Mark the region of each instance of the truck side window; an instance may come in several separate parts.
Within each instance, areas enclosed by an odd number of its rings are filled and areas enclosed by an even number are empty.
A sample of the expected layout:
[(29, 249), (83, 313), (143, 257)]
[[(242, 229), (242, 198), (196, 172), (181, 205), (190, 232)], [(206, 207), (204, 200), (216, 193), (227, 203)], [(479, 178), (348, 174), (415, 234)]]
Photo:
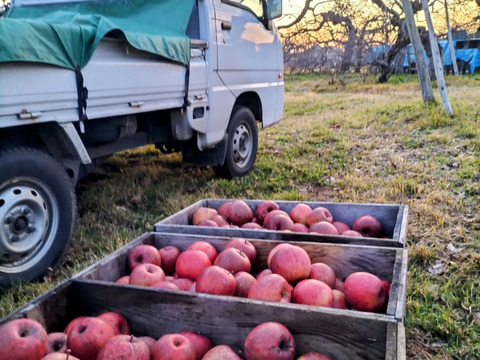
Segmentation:
[(247, 10), (251, 12), (259, 19), (263, 19), (264, 15), (263, 9), (262, 2), (261, 0), (221, 0), (223, 4), (224, 3), (241, 8)]

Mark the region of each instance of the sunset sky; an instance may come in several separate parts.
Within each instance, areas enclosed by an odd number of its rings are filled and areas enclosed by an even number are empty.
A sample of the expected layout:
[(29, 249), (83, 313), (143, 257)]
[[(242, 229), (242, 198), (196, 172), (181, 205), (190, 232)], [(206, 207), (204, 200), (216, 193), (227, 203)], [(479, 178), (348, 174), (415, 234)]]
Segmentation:
[[(452, 9), (450, 7), (450, 17), (452, 28), (457, 25), (461, 26), (462, 24), (471, 23), (474, 17), (480, 15), (480, 7), (477, 5), (476, 0), (471, 0), (466, 5)], [(279, 19), (278, 24), (289, 23), (302, 9), (306, 0), (283, 0), (283, 18)], [(443, 5), (444, 1), (439, 1), (436, 10), (432, 14), (435, 25), (437, 31), (442, 32), (446, 29), (445, 20), (445, 14)], [(423, 10), (417, 15), (416, 20), (418, 25), (425, 25)], [(328, 2), (324, 0), (317, 0), (317, 2)], [(376, 7), (372, 3), (372, 7)], [(449, 3), (453, 3), (451, 0)]]

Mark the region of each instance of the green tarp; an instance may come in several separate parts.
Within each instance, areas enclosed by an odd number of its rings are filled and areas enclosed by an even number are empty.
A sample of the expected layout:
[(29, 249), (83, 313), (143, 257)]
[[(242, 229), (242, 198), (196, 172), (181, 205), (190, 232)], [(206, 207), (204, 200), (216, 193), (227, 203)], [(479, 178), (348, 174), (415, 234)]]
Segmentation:
[(20, 61), (45, 63), (75, 70), (76, 66), (85, 67), (100, 41), (108, 34), (125, 40), (136, 48), (187, 65), (190, 57), (190, 41), (185, 33), (195, 0), (126, 0), (122, 1), (91, 1), (29, 6), (14, 6), (11, 11), (0, 18), (0, 62)]

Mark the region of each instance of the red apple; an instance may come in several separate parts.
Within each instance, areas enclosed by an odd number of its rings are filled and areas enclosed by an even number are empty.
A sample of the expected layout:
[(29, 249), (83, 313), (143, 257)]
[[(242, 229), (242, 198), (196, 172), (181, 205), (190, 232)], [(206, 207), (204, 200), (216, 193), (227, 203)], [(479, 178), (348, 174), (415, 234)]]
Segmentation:
[(70, 323), (68, 324), (63, 332), (68, 335), (69, 332), (74, 325), (75, 327), (75, 324), (81, 321), (84, 321), (82, 320), (88, 317), (86, 316), (79, 316), (81, 317), (77, 317), (70, 321)]
[(159, 339), (154, 346), (152, 353), (152, 360), (195, 360), (196, 358), (195, 349), (193, 345), (190, 340), (186, 337), (182, 335), (178, 334), (166, 334)]
[(382, 308), (386, 300), (385, 287), (381, 279), (373, 274), (366, 272), (357, 272), (349, 275), (345, 281), (345, 296), (348, 303), (356, 310), (374, 312)]
[(333, 217), (329, 210), (323, 207), (318, 207), (314, 209), (313, 209), (311, 213), (308, 215), (307, 219), (307, 223), (310, 227), (314, 224), (322, 221), (326, 221), (330, 223), (334, 223)]
[(201, 360), (241, 360), (241, 359), (229, 346), (225, 345), (217, 345), (209, 350), (204, 356)]
[(234, 295), (238, 297), (248, 297), (248, 293), (251, 287), (256, 280), (254, 276), (247, 272), (241, 271), (242, 272), (237, 272), (234, 276), (236, 283), (236, 289)]
[(289, 214), (290, 218), (296, 223), (300, 223), (307, 226), (308, 222), (307, 221), (308, 217), (312, 211), (311, 207), (306, 204), (300, 203), (296, 205), (295, 205)]
[(342, 291), (335, 289), (332, 290), (333, 294), (333, 297), (332, 308), (343, 309), (349, 309), (349, 307), (345, 297), (345, 295)]
[(110, 325), (104, 321), (96, 317), (85, 317), (84, 319), (76, 323), (75, 324), (68, 333), (67, 346), (71, 350), (73, 355), (83, 360), (96, 360), (99, 352), (106, 342), (115, 336), (114, 331)]
[(218, 214), (225, 218), (226, 220), (226, 216), (231, 205), (232, 205), (233, 201), (229, 201), (222, 203), (217, 210)]
[(186, 278), (176, 278), (171, 281), (171, 282), (177, 286), (179, 290), (189, 291), (195, 281), (190, 280), (192, 279)]
[(296, 348), (294, 339), (291, 333), (285, 326), (277, 322), (266, 322), (257, 326), (247, 335), (244, 346), (246, 360), (293, 360), (295, 355)]
[(78, 358), (71, 355), (71, 351), (69, 350), (68, 349), (66, 353), (58, 353), (60, 352), (52, 353), (48, 354), (41, 358), (41, 360), (79, 360)]
[(149, 336), (140, 336), (142, 337), (138, 337), (137, 339), (145, 343), (149, 349), (151, 353), (156, 342), (157, 341), (153, 338)]
[(348, 231), (344, 231), (341, 235), (343, 236), (358, 237), (363, 237), (363, 235), (357, 231), (353, 230), (346, 230)]
[(120, 334), (107, 341), (100, 351), (96, 360), (128, 359), (129, 360), (150, 360), (151, 355), (150, 350), (146, 343), (137, 338), (132, 335), (128, 335)]
[(197, 225), (197, 226), (204, 227), (219, 227), (219, 226), (215, 221), (211, 220), (201, 220)]
[(212, 208), (205, 207), (201, 207), (195, 211), (193, 215), (192, 222), (193, 225), (198, 225), (201, 221), (206, 220), (211, 220), (214, 216), (218, 214), (217, 210), (216, 210)]
[(267, 265), (270, 269), (271, 265), (271, 259), (275, 254), (280, 249), (292, 246), (291, 244), (287, 243), (282, 243), (278, 245), (277, 245), (273, 248), (270, 251), (267, 257)]
[(263, 222), (268, 213), (274, 210), (278, 210), (280, 209), (279, 205), (276, 202), (269, 200), (265, 201), (264, 201), (258, 205), (255, 212), (256, 216), (257, 219), (260, 224), (263, 224)]
[(386, 296), (385, 302), (384, 305), (385, 307), (387, 304), (389, 299), (389, 295), (391, 284), (387, 281), (382, 280), (382, 284), (383, 284)]
[(334, 289), (336, 289), (342, 292), (344, 292), (344, 283), (341, 279), (340, 280), (337, 276), (335, 284)]
[(8, 322), (0, 327), (0, 359), (5, 360), (40, 360), (47, 351), (47, 333), (40, 323), (31, 319), (16, 319)]
[(269, 269), (265, 269), (263, 270), (259, 273), (256, 275), (256, 279), (257, 279), (262, 276), (269, 274), (273, 274), (271, 270)]
[(232, 238), (227, 244), (224, 249), (231, 248), (235, 248), (240, 250), (249, 258), (250, 262), (252, 265), (254, 264), (256, 259), (257, 253), (255, 246), (249, 241), (245, 239), (241, 238)]
[(181, 253), (177, 259), (176, 266), (176, 272), (178, 277), (182, 277), (192, 279), (190, 280), (196, 281), (201, 272), (207, 267), (211, 266), (211, 262), (208, 256), (204, 251), (196, 250), (188, 250)]
[(294, 225), (292, 231), (294, 232), (307, 233), (309, 232), (309, 228), (305, 225), (300, 223), (294, 223)]
[(331, 358), (323, 354), (316, 352), (309, 352), (311, 353), (304, 354), (296, 359), (297, 360), (332, 360)]
[(58, 352), (59, 353), (67, 353), (67, 334), (66, 334), (62, 332), (53, 332), (47, 334), (47, 350), (46, 354)]
[(269, 212), (265, 218), (263, 222), (263, 227), (266, 228), (269, 226), (270, 219), (277, 215), (281, 214), (286, 216), (289, 217), (288, 213), (282, 210), (274, 210), (270, 212)]
[(213, 216), (211, 220), (212, 221), (214, 221), (219, 227), (223, 226), (230, 225), (228, 221), (222, 216), (218, 214), (214, 216)]
[(234, 225), (241, 226), (246, 223), (251, 221), (253, 217), (253, 212), (249, 206), (242, 200), (235, 200), (226, 210), (225, 218)]
[(278, 274), (285, 278), (290, 283), (295, 283), (300, 280), (305, 279), (309, 276), (311, 268), (311, 261), (307, 252), (302, 248), (292, 244), (291, 246), (279, 248), (272, 257), (270, 263), (270, 268), (274, 274)]
[(327, 307), (331, 307), (333, 302), (333, 294), (332, 290), (328, 285), (321, 281), (313, 279), (306, 279), (299, 282), (294, 288), (292, 294), (292, 302), (300, 304), (318, 306)]
[(293, 288), (283, 277), (277, 274), (267, 274), (257, 278), (256, 280), (252, 285), (248, 293), (248, 298), (253, 299), (268, 301), (278, 302), (283, 303), (289, 303), (291, 299), (291, 296)]
[(213, 265), (203, 270), (199, 276), (196, 282), (195, 288), (196, 292), (203, 293), (232, 296), (234, 295), (236, 288), (236, 282), (234, 276), (227, 270), (217, 265)]
[(327, 235), (338, 235), (338, 232), (334, 225), (326, 221), (321, 221), (316, 223), (312, 224), (309, 230), (310, 233), (315, 233)]
[(197, 241), (188, 246), (189, 247), (185, 250), (196, 250), (203, 251), (208, 257), (212, 265), (215, 260), (218, 254), (217, 250), (212, 244), (205, 241)]
[(268, 222), (265, 226), (265, 228), (269, 230), (282, 231), (292, 231), (294, 226), (294, 223), (289, 216), (281, 214), (277, 214), (270, 218)]
[(369, 237), (380, 237), (382, 233), (383, 229), (381, 224), (379, 220), (375, 217), (371, 215), (365, 215), (361, 216), (355, 220), (352, 229), (360, 233), (364, 236)]
[(330, 288), (334, 289), (336, 282), (336, 277), (335, 273), (332, 268), (328, 265), (324, 263), (317, 262), (317, 263), (312, 264), (309, 276), (309, 278), (318, 280), (323, 282), (327, 284)]
[(131, 272), (137, 266), (141, 264), (148, 263), (153, 264), (159, 266), (161, 265), (161, 258), (158, 250), (154, 246), (150, 245), (139, 245), (130, 250), (128, 257), (128, 264)]
[(134, 269), (131, 273), (129, 283), (131, 285), (144, 286), (148, 287), (157, 282), (165, 280), (165, 274), (161, 267), (150, 263), (144, 263), (146, 264), (141, 264), (134, 268)]
[(130, 276), (128, 275), (124, 275), (126, 276), (123, 276), (116, 280), (115, 283), (120, 284), (125, 284), (123, 285), (127, 284), (127, 285), (129, 284)]
[(195, 349), (196, 356), (196, 360), (201, 360), (207, 351), (211, 349), (212, 345), (210, 340), (206, 337), (195, 332), (190, 330), (186, 331), (184, 331), (180, 334), (188, 338), (193, 345)]
[(165, 274), (170, 275), (174, 273), (175, 271), (175, 267), (176, 261), (181, 251), (178, 247), (171, 245), (163, 247), (159, 249), (159, 253), (161, 258), (161, 268), (164, 270)]
[(234, 274), (240, 271), (250, 272), (251, 268), (251, 264), (249, 259), (245, 253), (240, 250), (236, 248), (227, 248), (220, 252), (216, 259), (215, 258), (214, 264), (223, 268)]
[(249, 222), (242, 225), (241, 228), (246, 229), (253, 229), (257, 230), (259, 229), (263, 229), (263, 228), (260, 224), (253, 222)]
[(339, 234), (341, 234), (346, 231), (351, 230), (349, 226), (345, 223), (340, 221), (334, 221), (333, 224), (337, 230)]
[(176, 290), (180, 290), (178, 286), (171, 281), (160, 281), (151, 285), (151, 288), (163, 289)]
[(114, 331), (115, 335), (129, 335), (130, 333), (130, 329), (129, 324), (125, 317), (118, 313), (114, 312), (107, 312), (98, 316), (98, 317), (106, 322), (111, 325)]

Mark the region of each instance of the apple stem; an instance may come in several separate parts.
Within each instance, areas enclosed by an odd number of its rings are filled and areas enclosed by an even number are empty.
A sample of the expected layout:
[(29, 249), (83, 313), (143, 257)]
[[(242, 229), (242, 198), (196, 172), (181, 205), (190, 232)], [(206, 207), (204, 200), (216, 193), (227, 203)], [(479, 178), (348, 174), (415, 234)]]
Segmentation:
[(70, 356), (71, 352), (71, 350), (69, 349), (67, 349), (67, 353), (66, 358), (65, 360), (68, 360)]
[(134, 336), (135, 335), (131, 335), (130, 342), (133, 342)]

